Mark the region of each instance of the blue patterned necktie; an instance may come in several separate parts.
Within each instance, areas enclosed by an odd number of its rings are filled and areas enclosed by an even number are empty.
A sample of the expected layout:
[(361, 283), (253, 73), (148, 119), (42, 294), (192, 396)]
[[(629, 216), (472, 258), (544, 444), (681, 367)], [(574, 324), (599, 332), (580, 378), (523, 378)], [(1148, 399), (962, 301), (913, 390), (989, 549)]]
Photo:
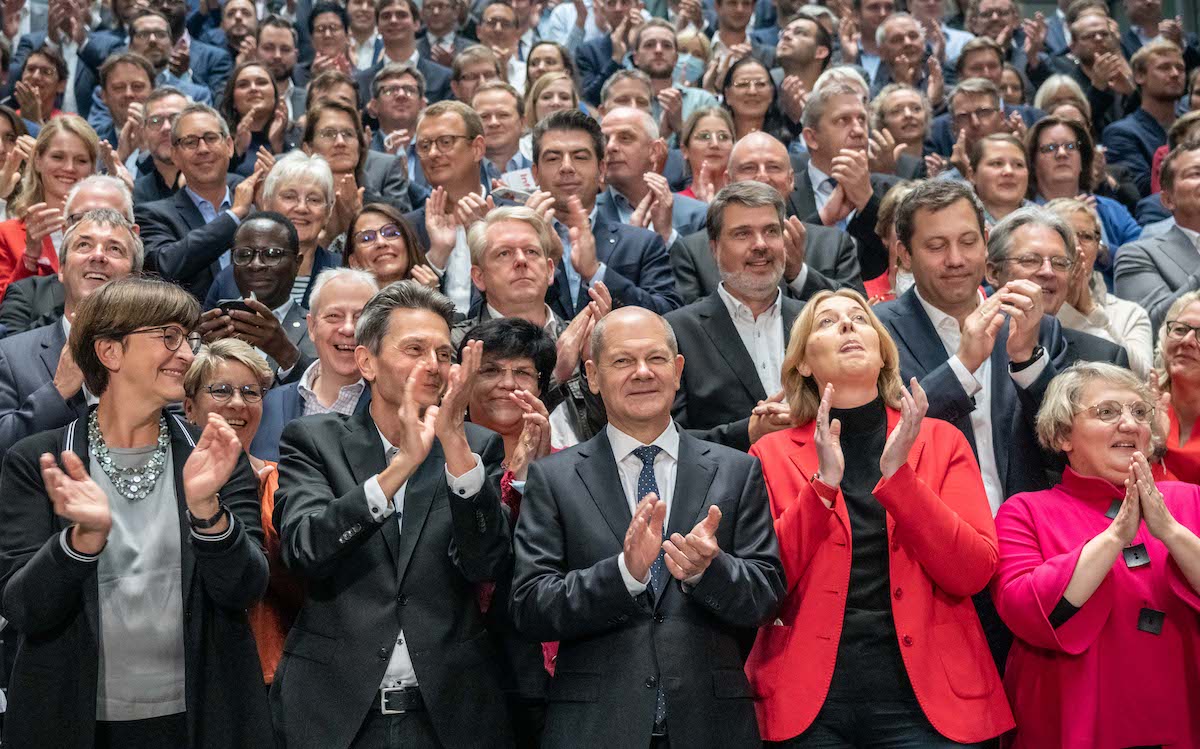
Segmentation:
[[(642, 468), (638, 477), (637, 498), (638, 503), (648, 494), (653, 493), (662, 501), (654, 471), (655, 458), (663, 449), (654, 445), (637, 447), (632, 453), (642, 461)], [(655, 601), (662, 591), (662, 587), (666, 582), (666, 572), (662, 548), (650, 568), (650, 589)], [(655, 728), (662, 727), (666, 713), (665, 693), (660, 675), (657, 690), (655, 712)], [(666, 526), (664, 521), (663, 538), (666, 538)]]

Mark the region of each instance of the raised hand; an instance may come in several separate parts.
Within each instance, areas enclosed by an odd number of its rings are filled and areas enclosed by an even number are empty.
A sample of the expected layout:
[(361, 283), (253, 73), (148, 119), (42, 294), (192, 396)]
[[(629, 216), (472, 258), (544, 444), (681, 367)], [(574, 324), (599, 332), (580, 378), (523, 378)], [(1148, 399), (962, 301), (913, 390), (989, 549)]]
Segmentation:
[(444, 187), (438, 186), (432, 192), (426, 204), (425, 219), (426, 230), (430, 240), (430, 247), (426, 258), (437, 267), (445, 268), (457, 241), (457, 231), (459, 223), (455, 214), (446, 210), (449, 199)]
[(943, 69), (940, 61), (935, 58), (930, 58), (927, 62), (927, 69), (928, 73), (926, 89), (928, 99), (933, 107), (939, 107), (943, 102), (945, 94), (945, 85)]
[(571, 259), (572, 265), (586, 283), (599, 271), (599, 263), (596, 252), (595, 242), (588, 214), (584, 211), (580, 199), (573, 194), (568, 201), (568, 235), (572, 246)]
[(1029, 359), (1038, 343), (1041, 321), (1044, 314), (1043, 294), (1040, 287), (1031, 281), (1025, 280), (1012, 280), (994, 295), (1002, 298), (1001, 310), (1008, 315), (1010, 322), (1007, 344), (1007, 352), (1011, 362), (1023, 362)]
[(1144, 454), (1139, 451), (1134, 453), (1131, 465), (1131, 472), (1139, 497), (1140, 512), (1152, 536), (1164, 542), (1174, 534), (1179, 526), (1167, 507), (1163, 497), (1155, 485), (1151, 468)]
[(422, 414), (416, 391), (425, 376), (421, 367), (414, 367), (405, 383), (402, 403), (398, 410), (397, 433), (393, 446), (398, 449), (388, 466), (376, 477), (390, 504), (398, 491), (424, 461), (431, 449), (435, 436), (440, 409), (435, 405), (428, 406)]
[(122, 162), (128, 159), (130, 155), (140, 147), (144, 116), (144, 105), (138, 102), (132, 102), (129, 106), (126, 121), (122, 126), (118, 135), (118, 145), (117, 158)]
[(4, 0), (0, 5), (2, 10), (3, 30), (6, 37), (10, 39), (15, 39), (19, 34), (21, 10), (25, 7), (26, 0)]
[(801, 122), (805, 105), (807, 100), (808, 93), (803, 81), (798, 75), (788, 75), (784, 79), (780, 88), (780, 101), (786, 116), (794, 123)]
[(711, 202), (717, 193), (724, 185), (724, 169), (719, 163), (705, 159), (701, 164), (700, 173), (694, 177), (692, 188), (694, 193), (698, 199), (706, 203)]
[(441, 282), (438, 276), (432, 269), (425, 265), (416, 265), (410, 269), (409, 274), (411, 279), (436, 291), (440, 290), (441, 286)]
[(489, 212), (495, 208), (494, 201), (490, 195), (486, 196), (474, 193), (469, 193), (458, 201), (455, 207), (455, 215), (460, 224), (466, 229), (476, 222), (484, 220)]
[(843, 64), (857, 64), (861, 45), (861, 36), (857, 23), (852, 16), (843, 16), (838, 29)]
[(452, 67), (455, 54), (453, 50), (439, 45), (432, 45), (430, 57), (436, 63), (445, 67)]
[(267, 306), (257, 299), (248, 298), (243, 300), (252, 311), (234, 309), (229, 312), (229, 318), (232, 324), (236, 337), (265, 352), (282, 367), (286, 368), (294, 365), (299, 358), (300, 352), (288, 337), (279, 320)]
[(63, 346), (59, 358), (53, 378), (53, 383), (55, 388), (64, 401), (69, 400), (79, 393), (83, 385), (83, 376), (81, 370), (73, 358), (70, 346)]
[(594, 319), (593, 303), (592, 302), (573, 318), (556, 342), (557, 356), (553, 378), (556, 383), (565, 383), (572, 377), (580, 362), (589, 325)]
[(713, 560), (721, 551), (716, 539), (716, 535), (722, 515), (717, 505), (710, 505), (706, 517), (694, 526), (686, 537), (676, 532), (662, 544), (665, 565), (672, 576), (681, 582), (686, 581), (704, 573)]
[(435, 428), (438, 438), (444, 442), (453, 437), (463, 437), (464, 433), (463, 425), (472, 388), (482, 358), (483, 348), (483, 341), (473, 340), (463, 346), (460, 363), (451, 366), (445, 391), (442, 396)]
[(271, 122), (268, 129), (268, 139), (274, 152), (279, 153), (284, 153), (284, 137), (289, 123), (286, 100), (281, 97), (276, 104)]
[(235, 65), (239, 65), (245, 62), (256, 60), (258, 56), (257, 42), (253, 35), (244, 38), (240, 43), (235, 61)]
[(245, 219), (253, 206), (257, 192), (265, 178), (267, 170), (262, 163), (256, 163), (251, 176), (235, 186), (230, 211), (241, 220)]
[(883, 479), (890, 478), (907, 461), (909, 453), (919, 433), (922, 421), (928, 411), (928, 399), (915, 376), (910, 382), (911, 390), (902, 386), (901, 409), (901, 419), (887, 439), (880, 461), (880, 468)]
[(551, 431), (549, 423), (549, 415), (545, 406), (538, 398), (528, 391), (518, 390), (509, 394), (511, 400), (524, 410), (522, 429), (517, 446), (508, 465), (516, 480), (526, 480), (529, 463), (549, 454), (551, 450)]
[(24, 165), (31, 158), (33, 143), (27, 142), (28, 136), (22, 136), (10, 149), (0, 169), (0, 194), (0, 198), (8, 199), (14, 192), (21, 179)]
[(843, 148), (838, 155), (833, 157), (831, 172), (829, 176), (837, 180), (838, 186), (843, 189), (845, 196), (855, 209), (861, 211), (865, 209), (873, 194), (870, 178), (870, 171), (867, 154), (864, 150)]
[(26, 239), (24, 259), (27, 266), (30, 270), (34, 270), (43, 253), (44, 239), (56, 231), (62, 230), (65, 225), (65, 220), (62, 212), (59, 208), (51, 207), (44, 203), (37, 203), (30, 206), (26, 214)]
[(1132, 460), (1129, 473), (1125, 481), (1126, 493), (1119, 511), (1105, 532), (1122, 546), (1128, 546), (1134, 539), (1141, 523), (1141, 517), (1140, 496)]
[[(209, 518), (216, 514), (218, 507), (218, 492), (227, 483), (243, 453), (243, 449), (236, 433), (219, 414), (210, 413), (200, 438), (184, 466), (182, 473), (184, 492), (189, 511), (195, 518)], [(222, 528), (209, 530), (208, 532), (221, 532)]]
[(1000, 309), (1002, 300), (999, 294), (994, 294), (977, 307), (963, 322), (961, 340), (956, 356), (969, 372), (974, 373), (991, 355), (998, 334), (1005, 321)]
[(662, 237), (665, 243), (669, 243), (674, 230), (672, 217), (674, 197), (667, 180), (663, 175), (647, 171), (642, 177), (649, 188), (649, 195), (653, 196), (649, 211), (649, 215), (654, 231)]
[(660, 501), (655, 493), (648, 493), (638, 504), (634, 512), (624, 540), (623, 553), (626, 567), (632, 577), (639, 581), (648, 581), (650, 569), (663, 546), (662, 535), (666, 512), (666, 502)]
[(70, 537), (71, 547), (83, 554), (98, 554), (104, 547), (111, 525), (111, 512), (108, 497), (90, 477), (78, 456), (69, 450), (61, 454), (63, 468), (59, 467), (50, 453), (40, 455), (40, 464), (44, 485), (56, 515), (75, 524)]
[(681, 90), (673, 87), (668, 87), (658, 93), (657, 98), (662, 114), (660, 126), (660, 136), (666, 138), (672, 133), (682, 133), (683, 125), (682, 114), (683, 96)]
[(839, 419), (833, 419), (832, 424), (829, 418), (834, 390), (833, 383), (827, 383), (818, 408), (814, 437), (818, 458), (818, 477), (826, 485), (832, 487), (839, 486), (844, 474), (845, 462), (840, 443), (841, 424)]
[(14, 85), (14, 95), (19, 106), (20, 113), (23, 118), (38, 124), (44, 123), (45, 115), (42, 111), (42, 101), (39, 89), (19, 79)]
[(794, 426), (789, 404), (784, 401), (784, 391), (779, 391), (767, 399), (758, 403), (753, 410), (750, 417), (748, 430), (750, 442), (753, 443), (767, 434)]
[(965, 129), (960, 129), (956, 138), (949, 161), (951, 166), (957, 169), (961, 175), (967, 175), (969, 171), (969, 161), (967, 153), (967, 141)]
[(904, 143), (897, 144), (890, 131), (884, 128), (871, 131), (868, 147), (870, 169), (871, 173), (888, 174), (896, 174), (896, 164), (905, 147)]
[(801, 274), (806, 258), (806, 251), (807, 231), (805, 225), (798, 217), (790, 216), (783, 223), (785, 258), (784, 277), (789, 283)]

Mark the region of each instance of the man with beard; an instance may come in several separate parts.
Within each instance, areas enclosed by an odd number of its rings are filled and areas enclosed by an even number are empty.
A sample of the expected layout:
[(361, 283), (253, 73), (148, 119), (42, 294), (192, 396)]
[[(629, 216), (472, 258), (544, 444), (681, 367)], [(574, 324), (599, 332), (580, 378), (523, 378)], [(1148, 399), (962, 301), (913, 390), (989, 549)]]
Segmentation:
[(778, 191), (766, 184), (748, 181), (732, 183), (718, 193), (708, 211), (707, 236), (721, 279), (714, 294), (666, 315), (678, 339), (680, 352), (690, 366), (685, 369), (672, 411), (675, 420), (686, 428), (705, 431), (695, 436), (746, 451), (762, 435), (791, 425), (787, 403), (779, 402), (783, 358), (792, 324), (804, 304), (781, 291), (789, 240), (784, 200)]
[(1103, 131), (1102, 142), (1108, 150), (1107, 159), (1109, 163), (1123, 165), (1129, 168), (1143, 198), (1150, 194), (1151, 169), (1154, 152), (1167, 143), (1167, 132), (1176, 119), (1176, 105), (1186, 88), (1184, 56), (1177, 45), (1164, 39), (1158, 39), (1142, 47), (1134, 54), (1131, 64), (1134, 79), (1141, 92), (1141, 106), (1131, 114), (1111, 124)]
[(202, 28), (204, 17), (196, 14), (189, 18), (188, 25), (189, 32), (196, 38), (205, 43), (224, 50), (236, 61), (252, 57), (254, 53), (255, 37), (258, 27), (257, 9), (253, 0), (227, 0), (220, 12), (219, 26), (215, 28)]
[[(789, 106), (795, 94), (812, 91), (818, 77), (828, 66), (833, 53), (832, 37), (814, 17), (803, 14), (793, 19), (780, 31), (775, 53), (776, 67), (770, 71), (777, 86), (783, 86), (781, 93), (781, 102), (788, 110), (789, 118), (803, 110)], [(798, 83), (802, 87), (798, 92), (794, 89)]]
[(625, 66), (625, 59), (629, 51), (634, 48), (634, 35), (643, 21), (640, 3), (623, 0), (595, 0), (592, 10), (610, 31), (580, 45), (576, 54), (576, 62), (581, 82), (580, 92), (583, 99), (594, 105), (601, 104), (602, 88), (611, 75)]
[(679, 57), (675, 31), (671, 24), (661, 19), (651, 19), (639, 28), (634, 35), (632, 59), (634, 66), (648, 76), (653, 87), (652, 113), (660, 122), (659, 128), (663, 137), (682, 132), (684, 124), (697, 109), (717, 106), (717, 99), (710, 93), (700, 88), (674, 84), (674, 73)]
[(98, 136), (117, 149), (117, 158), (123, 162), (132, 155), (138, 141), (144, 116), (144, 104), (152, 91), (154, 71), (149, 62), (138, 54), (126, 52), (111, 55), (100, 68), (100, 85), (96, 93), (104, 104), (104, 113), (97, 107), (93, 108), (89, 121)]
[(1181, 16), (1169, 19), (1163, 19), (1163, 0), (1127, 0), (1123, 4), (1129, 24), (1120, 37), (1120, 44), (1123, 55), (1131, 60), (1138, 50), (1153, 40), (1160, 38), (1170, 41), (1183, 50), (1184, 59), (1189, 72), (1200, 63), (1200, 41), (1194, 33), (1184, 33)]
[(853, 0), (854, 17), (843, 20), (838, 27), (841, 59), (838, 64), (859, 65), (865, 70), (869, 78), (874, 78), (881, 62), (879, 46), (877, 40), (877, 31), (884, 21), (896, 11), (896, 3), (892, 0)]
[(265, 65), (275, 81), (279, 97), (287, 103), (289, 121), (294, 122), (304, 114), (306, 94), (304, 86), (296, 76), (303, 74), (304, 69), (298, 65), (298, 35), (290, 22), (274, 16), (263, 20), (259, 25), (257, 36), (257, 59)]
[(186, 82), (206, 87), (213, 92), (222, 92), (233, 69), (233, 57), (222, 49), (191, 38), (185, 27), (188, 8), (186, 0), (151, 0), (150, 7), (163, 15), (170, 24), (170, 49), (167, 65), (172, 74)]
[(1047, 58), (1043, 51), (1047, 30), (1044, 20), (1037, 16), (1023, 21), (1016, 0), (970, 0), (966, 14), (966, 28), (977, 37), (987, 37), (998, 43), (1004, 52), (1005, 59), (1025, 75), (1035, 79), (1034, 85), (1041, 84), (1040, 76)]
[(471, 38), (459, 33), (459, 25), (462, 0), (431, 0), (422, 3), (420, 17), (426, 31), (425, 35), (418, 40), (417, 48), (420, 56), (448, 68), (452, 66), (455, 55), (475, 43)]

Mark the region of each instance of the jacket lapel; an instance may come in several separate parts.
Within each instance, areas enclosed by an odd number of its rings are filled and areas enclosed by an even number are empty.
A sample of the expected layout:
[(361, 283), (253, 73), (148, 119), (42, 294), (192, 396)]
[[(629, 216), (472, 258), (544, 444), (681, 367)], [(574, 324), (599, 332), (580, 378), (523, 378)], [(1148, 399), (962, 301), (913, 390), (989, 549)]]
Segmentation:
[(445, 483), (445, 463), (443, 450), (439, 440), (435, 440), (428, 455), (414, 474), (410, 477), (405, 486), (402, 525), (402, 532), (394, 522), (389, 524), (399, 534), (399, 542), (397, 554), (397, 580), (402, 583), (419, 537), (432, 505), (444, 491)]
[(299, 347), (307, 332), (305, 321), (305, 313), (301, 306), (293, 303), (290, 307), (288, 312), (281, 324), (284, 329), (285, 334), (293, 345)]
[(994, 456), (1002, 487), (1007, 485), (1008, 451), (1008, 443), (1012, 421), (1011, 415), (1016, 411), (1015, 389), (1016, 385), (1010, 376), (1006, 345), (1010, 330), (1009, 323), (1006, 319), (997, 335), (991, 354), (990, 415)]
[(701, 327), (752, 398), (758, 401), (767, 397), (749, 354), (742, 343), (741, 338), (718, 292), (714, 292), (707, 297), (698, 311), (702, 321)]
[(897, 303), (897, 315), (893, 322), (897, 336), (910, 351), (920, 364), (924, 372), (932, 371), (950, 359), (932, 322), (922, 308), (913, 288), (900, 297)]
[(633, 516), (621, 485), (615, 459), (606, 431), (602, 429), (592, 439), (578, 448), (583, 459), (575, 466), (577, 474), (617, 540), (619, 546), (623, 546), (625, 535)]
[(187, 193), (186, 188), (181, 188), (175, 195), (175, 204), (182, 219), (183, 219), (189, 230), (195, 230), (204, 226), (205, 222), (198, 209)]
[(706, 501), (716, 470), (715, 463), (709, 455), (710, 448), (708, 444), (689, 435), (683, 428), (676, 425), (680, 438), (675, 487), (672, 497), (672, 507), (667, 529), (667, 537), (677, 532), (685, 536), (704, 516), (710, 503)]
[[(362, 485), (386, 467), (386, 460), (377, 429), (368, 410), (358, 411), (344, 422), (345, 431), (342, 441), (342, 448), (356, 485)], [(400, 534), (397, 522), (385, 522), (380, 531), (388, 547), (389, 557), (395, 560), (397, 556)]]
[(1185, 274), (1192, 274), (1200, 265), (1200, 257), (1197, 253), (1194, 245), (1178, 226), (1174, 226), (1160, 244), (1163, 254), (1171, 258), (1173, 262), (1177, 263)]

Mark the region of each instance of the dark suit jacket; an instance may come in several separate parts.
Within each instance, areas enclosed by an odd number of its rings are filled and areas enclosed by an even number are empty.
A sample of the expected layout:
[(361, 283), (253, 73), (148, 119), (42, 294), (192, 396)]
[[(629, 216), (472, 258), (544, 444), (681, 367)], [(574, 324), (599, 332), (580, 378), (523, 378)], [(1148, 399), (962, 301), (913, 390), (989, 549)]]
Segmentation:
[(20, 440), (34, 434), (64, 426), (85, 414), (87, 409), (85, 396), (82, 391), (66, 401), (54, 386), (53, 381), (61, 352), (66, 340), (62, 325), (56, 323), (0, 340), (0, 457)]
[[(1007, 320), (997, 336), (991, 357), (990, 398), (993, 444), (998, 472), (1006, 497), (1019, 492), (1045, 488), (1037, 442), (1032, 430), (1013, 435), (1018, 400), (1031, 405), (1034, 414), (1051, 379), (1066, 367), (1066, 345), (1057, 319), (1044, 315), (1038, 340), (1049, 358), (1043, 372), (1028, 389), (1018, 388), (1009, 373), (1006, 346), (1009, 328)], [(929, 398), (928, 416), (948, 421), (958, 427), (977, 452), (970, 416), (975, 407), (973, 399), (966, 394), (949, 364), (950, 357), (918, 298), (914, 287), (896, 300), (877, 305), (874, 309), (892, 335), (900, 354), (901, 375), (904, 382), (916, 376)]]
[[(798, 294), (788, 283), (781, 284), (788, 296), (804, 301), (823, 289), (852, 288), (865, 295), (855, 243), (848, 234), (835, 228), (806, 223), (805, 253), (808, 272), (804, 286)], [(670, 259), (677, 290), (686, 305), (715, 293), (721, 278), (706, 230), (704, 229), (684, 238), (672, 248)]]
[(576, 54), (576, 63), (582, 83), (581, 93), (583, 98), (594, 106), (601, 106), (601, 93), (604, 83), (624, 66), (612, 60), (613, 48), (611, 38), (607, 35), (586, 42), (578, 47)]
[(1200, 257), (1193, 243), (1177, 225), (1164, 234), (1136, 241), (1121, 247), (1116, 254), (1114, 274), (1115, 293), (1121, 298), (1136, 302), (1148, 311), (1154, 332), (1160, 328), (1172, 303), (1185, 293), (1200, 289)]
[(405, 163), (396, 156), (368, 149), (363, 171), (364, 205), (374, 202), (381, 202), (391, 205), (402, 213), (412, 210), (408, 187), (409, 181)]
[[(417, 68), (424, 75), (426, 82), (426, 99), (429, 104), (452, 98), (450, 84), (452, 73), (450, 69), (432, 62), (422, 54), (418, 59)], [(381, 39), (377, 44), (374, 63), (370, 68), (357, 72), (354, 76), (358, 85), (360, 106), (365, 108), (366, 103), (371, 99), (371, 86), (375, 76), (383, 66), (381, 59), (383, 47)]]
[(687, 534), (715, 503), (723, 513), (716, 540), (722, 549), (695, 587), (686, 590), (672, 578), (656, 598), (648, 590), (634, 599), (625, 586), (617, 564), (631, 516), (606, 429), (589, 441), (535, 462), (530, 468), (514, 541), (516, 561), (512, 610), (517, 628), (530, 638), (560, 642), (555, 674), (551, 682), (543, 747), (641, 747), (650, 745), (658, 683), (664, 686), (672, 747), (759, 747), (761, 742), (744, 671), (744, 655), (759, 626), (769, 621), (784, 590), (784, 578), (759, 461), (737, 451), (680, 433), (679, 462), (667, 532)]
[[(708, 205), (702, 201), (682, 195), (673, 195), (672, 218), (673, 229), (682, 237), (703, 229), (706, 225)], [(603, 217), (608, 223), (621, 223), (621, 217), (611, 188), (600, 192), (596, 198), (597, 217)]]
[[(461, 33), (456, 33), (452, 47), (456, 56), (468, 47), (478, 43)], [(417, 50), (421, 59), (432, 59), (431, 54), (431, 43), (428, 34), (417, 38)]]
[(64, 296), (63, 287), (56, 274), (22, 279), (9, 285), (0, 304), (0, 326), (3, 326), (3, 337), (11, 336), (47, 325), (62, 318), (64, 307)]
[[(60, 533), (70, 524), (53, 513), (42, 480), (39, 456), (70, 449), (88, 465), (87, 420), (82, 416), (65, 426), (27, 438), (8, 451), (0, 479), (0, 586), (3, 590), (4, 614), (21, 635), (5, 719), (6, 745), (52, 749), (89, 749), (94, 746), (100, 638), (97, 563), (74, 560), (61, 548)], [(272, 744), (260, 662), (245, 610), (262, 596), (268, 581), (268, 567), (262, 544), (258, 483), (244, 455), (219, 495), (231, 512), (232, 534), (221, 542), (192, 539), (185, 512), (183, 470), (200, 432), (176, 415), (168, 415), (179, 524), (183, 600), (180, 609), (155, 613), (183, 618), (186, 671), (186, 704), (191, 749), (261, 749)]]
[(1126, 166), (1134, 177), (1140, 196), (1145, 197), (1151, 193), (1151, 168), (1155, 151), (1160, 147), (1167, 144), (1167, 133), (1163, 126), (1141, 107), (1131, 114), (1109, 125), (1103, 130), (1102, 143), (1108, 150), (1107, 159), (1110, 164)]
[[(694, 436), (744, 451), (750, 448), (748, 429), (750, 413), (759, 402), (775, 394), (765, 392), (751, 359), (722, 299), (716, 291), (703, 299), (668, 314), (666, 318), (671, 324), (685, 362), (681, 384), (676, 394), (672, 414), (678, 423), (692, 431)], [(784, 346), (788, 342), (792, 325), (804, 304), (783, 295), (781, 312)]]
[[(947, 112), (933, 118), (925, 142), (925, 153), (935, 153), (949, 158), (958, 135), (952, 124), (951, 114)], [(1013, 106), (1006, 104), (1002, 104), (1003, 116), (1008, 117), (1014, 109), (1019, 112), (1026, 125), (1030, 126), (1043, 117), (1045, 113), (1034, 107), (1026, 105)]]
[[(295, 381), (270, 389), (264, 398), (260, 426), (250, 447), (251, 454), (262, 459), (278, 462), (280, 458), (280, 443), (284, 428), (290, 423), (303, 415), (304, 403), (299, 393), (299, 377)], [(356, 405), (355, 414), (365, 413), (371, 399), (370, 387), (365, 387)]]
[(479, 748), (511, 745), (512, 739), (498, 679), (497, 659), (478, 609), (475, 584), (492, 580), (512, 569), (509, 527), (499, 499), (498, 468), (504, 453), (498, 435), (467, 423), (467, 440), (490, 474), (482, 490), (473, 497), (450, 497), (441, 445), (438, 441), (405, 488), (402, 530), (396, 517), (372, 518), (363, 484), (386, 467), (383, 447), (369, 410), (349, 417), (332, 414), (304, 418), (284, 428), (274, 522), (280, 533), (284, 563), (308, 585), (304, 604), (287, 639), (271, 693), (276, 729), (290, 749), (348, 747), (369, 708), (378, 704), (378, 691), (400, 629), (404, 635), (430, 719), (442, 746)]
[(1127, 369), (1130, 367), (1128, 353), (1123, 346), (1087, 333), (1073, 329), (1063, 327), (1062, 333), (1066, 346), (1065, 367), (1080, 361), (1091, 362), (1103, 362), (1113, 364)]
[[(899, 181), (897, 177), (872, 173), (870, 177), (873, 191), (873, 196), (864, 210), (857, 211), (847, 226), (847, 232), (856, 240), (862, 279), (872, 279), (886, 272), (889, 252), (875, 230), (879, 203), (890, 188)], [(789, 213), (798, 216), (807, 223), (821, 225), (815, 194), (815, 187), (811, 182), (807, 169), (810, 155), (802, 154), (792, 159), (796, 166), (795, 181), (796, 190), (789, 196)]]
[[(145, 269), (179, 284), (202, 301), (220, 270), (219, 257), (230, 249), (238, 224), (230, 215), (222, 212), (208, 225), (185, 190), (181, 189), (169, 198), (135, 207), (135, 219), (141, 230), (141, 237), (145, 246)], [(231, 188), (241, 179), (231, 176)]]
[[(666, 246), (661, 237), (652, 231), (605, 220), (598, 213), (593, 226), (597, 258), (607, 266), (603, 280), (612, 295), (614, 306), (640, 306), (662, 314), (683, 305), (676, 290)], [(590, 301), (585, 284), (581, 284), (578, 299), (570, 300), (570, 287), (561, 259), (556, 268), (554, 280), (547, 293), (547, 302), (556, 314), (568, 321)]]

